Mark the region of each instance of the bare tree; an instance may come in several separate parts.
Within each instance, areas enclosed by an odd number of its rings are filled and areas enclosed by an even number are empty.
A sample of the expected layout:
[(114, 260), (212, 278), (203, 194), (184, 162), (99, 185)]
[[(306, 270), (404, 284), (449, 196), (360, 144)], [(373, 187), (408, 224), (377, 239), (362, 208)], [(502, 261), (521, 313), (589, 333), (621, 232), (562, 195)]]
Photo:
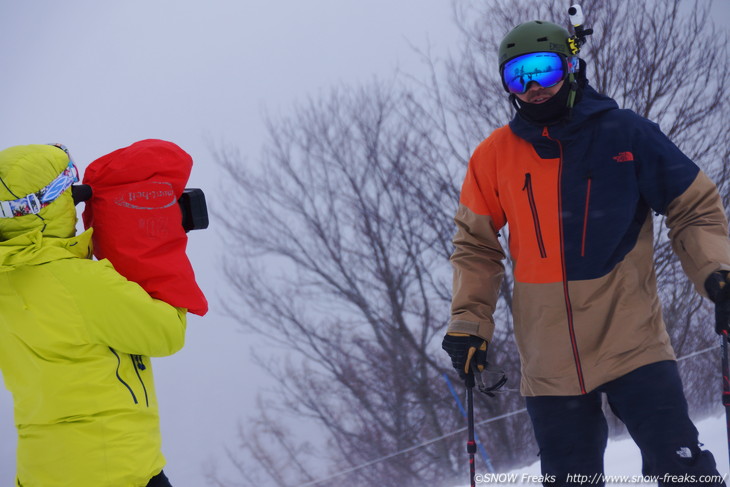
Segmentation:
[[(443, 64), (424, 56), (434, 75), (428, 80), (403, 79), (361, 87), (342, 87), (293, 109), (291, 116), (269, 121), (269, 139), (257, 170), (247, 169), (236, 152), (219, 152), (218, 159), (230, 178), (233, 211), (220, 216), (226, 221), (230, 252), (224, 268), (234, 294), (226, 306), (245, 328), (281, 346), (283, 359), (265, 361), (277, 395), (263, 398), (259, 414), (241, 426), (241, 449), (229, 449), (229, 458), (242, 474), (233, 482), (210, 475), (212, 485), (340, 485), (346, 471), (348, 485), (403, 486), (446, 483), (464, 471), (463, 435), (453, 435), (464, 423), (443, 378), (456, 379), (439, 344), (449, 316), (451, 270), (448, 261), (460, 184), (471, 150), (494, 129), (508, 121), (512, 113), (496, 71), (496, 45), (510, 27), (533, 18), (566, 19), (567, 2), (533, 5), (525, 0), (459, 1), (453, 12), (464, 36), (463, 51)], [(615, 0), (585, 1), (587, 23), (597, 31), (583, 52), (596, 88), (616, 98), (624, 106), (658, 122), (676, 143), (718, 181), (727, 203), (727, 137), (720, 122), (728, 115), (723, 67), (728, 51), (710, 23), (701, 21), (708, 5), (696, 2), (693, 10), (680, 10), (678, 0), (637, 5)], [(663, 235), (656, 242), (658, 272), (670, 331), (679, 355), (693, 353), (712, 344), (711, 326), (697, 322), (708, 319), (708, 309), (687, 282)], [(479, 429), (493, 464), (500, 471), (535, 460), (536, 449), (525, 415), (514, 414)], [(506, 368), (514, 386), (519, 380), (519, 360), (511, 331), (511, 276), (507, 273), (496, 317), (499, 329), (490, 348), (490, 359)], [(480, 397), (477, 409), (484, 419), (520, 410), (524, 404), (518, 394), (505, 393), (492, 400)], [(287, 432), (287, 422), (304, 420), (316, 426), (318, 441), (297, 441)], [(685, 378), (694, 384), (707, 358), (699, 355), (689, 360)]]

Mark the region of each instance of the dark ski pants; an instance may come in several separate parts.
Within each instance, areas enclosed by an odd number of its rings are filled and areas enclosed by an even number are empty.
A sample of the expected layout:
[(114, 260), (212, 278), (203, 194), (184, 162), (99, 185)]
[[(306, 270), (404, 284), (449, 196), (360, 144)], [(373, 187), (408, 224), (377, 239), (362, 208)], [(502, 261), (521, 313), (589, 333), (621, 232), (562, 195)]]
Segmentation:
[(160, 473), (151, 479), (147, 485), (147, 487), (172, 487), (168, 479), (162, 470)]
[[(676, 361), (664, 361), (641, 367), (585, 395), (577, 396), (542, 396), (525, 398), (540, 452), (542, 472), (546, 479), (544, 486), (605, 485), (602, 475), (604, 471), (603, 457), (608, 437), (608, 426), (602, 410), (601, 394), (605, 393), (612, 411), (625, 425), (642, 453), (642, 475), (656, 477), (659, 486), (724, 486), (711, 453), (700, 449), (697, 430), (690, 420)], [(716, 476), (714, 480), (700, 480), (700, 476)]]

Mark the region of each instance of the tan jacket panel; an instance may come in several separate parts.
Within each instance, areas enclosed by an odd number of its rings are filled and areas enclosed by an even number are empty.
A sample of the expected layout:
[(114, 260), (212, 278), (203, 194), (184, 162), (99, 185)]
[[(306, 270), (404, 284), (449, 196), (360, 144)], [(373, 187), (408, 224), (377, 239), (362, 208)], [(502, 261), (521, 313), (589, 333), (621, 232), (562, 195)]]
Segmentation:
[[(636, 246), (608, 275), (593, 280), (571, 281), (568, 288), (579, 364), (588, 392), (641, 366), (658, 361), (675, 359), (662, 317), (660, 304), (657, 295), (653, 258), (651, 217), (647, 217)], [(533, 284), (517, 282), (515, 286), (513, 315), (515, 324), (515, 335), (522, 359), (522, 394), (527, 396), (548, 395), (580, 395), (581, 391), (577, 378), (578, 372), (568, 325), (566, 301), (563, 283)]]
[(728, 241), (728, 223), (722, 202), (715, 185), (701, 170), (696, 179), (685, 192), (674, 200), (668, 207), (666, 224), (670, 229), (669, 233), (674, 251), (678, 255), (684, 270), (700, 294), (706, 297), (704, 282), (711, 273), (718, 270), (730, 270), (730, 245)]
[(492, 317), (495, 309), (504, 272), (503, 260), (506, 256), (498, 239), (491, 217), (477, 214), (462, 204), (460, 204), (455, 217), (457, 232), (454, 238), (455, 251), (450, 258), (454, 269), (452, 312), (452, 318), (447, 331), (474, 334), (491, 342), (494, 331), (494, 323)]

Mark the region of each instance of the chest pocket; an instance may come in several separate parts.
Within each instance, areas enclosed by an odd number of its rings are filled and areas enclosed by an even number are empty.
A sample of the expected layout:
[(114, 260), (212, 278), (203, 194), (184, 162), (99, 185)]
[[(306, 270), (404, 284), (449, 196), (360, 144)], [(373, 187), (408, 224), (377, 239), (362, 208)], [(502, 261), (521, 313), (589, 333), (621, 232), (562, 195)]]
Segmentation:
[(534, 226), (537, 243), (541, 258), (547, 258), (547, 254), (541, 228), (539, 215), (532, 184), (532, 178), (531, 173), (525, 173), (525, 181), (522, 189), (526, 196), (527, 197)]

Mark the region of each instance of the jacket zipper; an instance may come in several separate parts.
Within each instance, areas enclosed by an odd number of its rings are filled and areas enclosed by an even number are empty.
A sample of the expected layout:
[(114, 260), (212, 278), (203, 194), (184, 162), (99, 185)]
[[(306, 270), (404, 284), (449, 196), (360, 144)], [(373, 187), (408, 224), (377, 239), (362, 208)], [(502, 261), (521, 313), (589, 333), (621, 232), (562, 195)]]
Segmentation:
[(586, 195), (584, 216), (582, 236), (581, 245), (581, 257), (585, 257), (585, 252), (588, 220), (591, 189), (592, 178), (589, 174), (587, 181), (587, 186)]
[(145, 370), (146, 366), (144, 365), (143, 360), (141, 355), (130, 355), (133, 362), (134, 369), (141, 385), (143, 389), (145, 397), (146, 406), (149, 407), (149, 400), (147, 390), (144, 382), (140, 374), (139, 370)]
[(108, 347), (117, 359), (116, 376), (119, 381), (127, 388), (131, 395), (134, 402), (134, 404), (138, 404), (137, 398), (129, 384), (122, 379), (119, 373), (119, 369), (121, 365), (121, 358), (113, 348)]
[(559, 153), (558, 194), (558, 212), (560, 249), (564, 296), (567, 315), (569, 333), (579, 386), (582, 394), (586, 394), (586, 391), (580, 358), (576, 341), (571, 300), (569, 294), (565, 257), (563, 227), (562, 206), (562, 174), (564, 162), (564, 156), (562, 144), (559, 140), (553, 138), (549, 135), (548, 128), (544, 127), (543, 132), (543, 136), (552, 141), (558, 143)]
[(530, 173), (525, 173), (525, 182), (522, 189), (527, 192), (527, 195), (533, 220), (539, 250), (541, 258), (545, 258), (547, 257), (538, 214), (537, 207), (534, 196)]

